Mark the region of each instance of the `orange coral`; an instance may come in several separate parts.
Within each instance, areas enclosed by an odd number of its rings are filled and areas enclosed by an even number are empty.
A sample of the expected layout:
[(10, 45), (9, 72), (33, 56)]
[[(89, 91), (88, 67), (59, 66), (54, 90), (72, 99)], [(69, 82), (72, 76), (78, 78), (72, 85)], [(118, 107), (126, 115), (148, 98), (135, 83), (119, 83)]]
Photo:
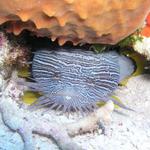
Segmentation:
[(146, 19), (146, 26), (142, 29), (141, 34), (142, 35), (146, 37), (150, 37), (150, 13), (149, 13)]
[(9, 21), (7, 24), (7, 31), (12, 32), (19, 34), (22, 30), (27, 29), (39, 36), (45, 36), (49, 37), (53, 40), (58, 39), (60, 44), (63, 44), (67, 41), (72, 41), (74, 44), (79, 43), (102, 43), (113, 44), (117, 42), (130, 34), (138, 28), (144, 20), (147, 14), (150, 9), (150, 0), (124, 0), (120, 1), (116, 0), (25, 0), (0, 0), (0, 24)]
[(150, 37), (150, 26), (147, 26), (147, 25), (142, 29), (141, 34), (142, 35), (146, 37)]

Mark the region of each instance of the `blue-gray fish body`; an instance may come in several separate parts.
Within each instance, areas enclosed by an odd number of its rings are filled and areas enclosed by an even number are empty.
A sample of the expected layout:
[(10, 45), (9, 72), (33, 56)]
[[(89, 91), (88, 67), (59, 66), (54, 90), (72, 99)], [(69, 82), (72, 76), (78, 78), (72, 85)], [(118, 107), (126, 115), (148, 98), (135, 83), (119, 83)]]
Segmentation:
[[(118, 53), (114, 51), (97, 54), (93, 52), (79, 49), (72, 49), (70, 50), (60, 49), (55, 51), (41, 50), (37, 51), (34, 56), (32, 66), (32, 70), (33, 78), (35, 79), (36, 83), (31, 84), (30, 89), (37, 91), (42, 92), (43, 96), (40, 97), (33, 105), (33, 107), (48, 106), (52, 108), (57, 108), (69, 113), (71, 110), (76, 111), (87, 111), (91, 110), (95, 107), (97, 102), (102, 101), (107, 101), (111, 95), (113, 91), (117, 88), (119, 81), (123, 78), (127, 76), (124, 74), (124, 69), (120, 69), (120, 64), (125, 64), (126, 58), (122, 58)], [(131, 69), (127, 74), (130, 74), (134, 71)], [(123, 73), (123, 77), (119, 76)]]

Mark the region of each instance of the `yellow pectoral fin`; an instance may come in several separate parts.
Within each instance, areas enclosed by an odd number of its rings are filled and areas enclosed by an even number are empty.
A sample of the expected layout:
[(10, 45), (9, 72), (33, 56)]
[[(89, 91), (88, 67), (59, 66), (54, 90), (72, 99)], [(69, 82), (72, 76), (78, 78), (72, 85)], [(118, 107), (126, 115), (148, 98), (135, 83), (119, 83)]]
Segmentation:
[(134, 55), (135, 56), (131, 58), (134, 58), (134, 60), (136, 64), (136, 68), (134, 72), (132, 73), (134, 74), (130, 74), (132, 75), (128, 77), (123, 80), (118, 84), (121, 86), (126, 86), (129, 79), (134, 76), (137, 76), (144, 73), (144, 67), (146, 63), (146, 61), (140, 61), (142, 60), (138, 57), (140, 56)]
[(134, 73), (133, 72), (132, 76), (137, 76), (144, 73), (144, 68), (146, 64), (146, 59), (142, 56), (139, 54), (135, 54), (132, 56), (134, 60), (136, 63), (136, 69)]
[(25, 77), (23, 78), (30, 77), (31, 74), (29, 70), (29, 67), (25, 66), (27, 67), (24, 67), (19, 70), (18, 71), (18, 76), (21, 77)]
[(119, 86), (126, 86), (128, 81), (131, 77), (128, 77), (126, 78), (119, 83)]
[[(114, 95), (110, 97), (112, 98), (117, 101), (117, 102), (122, 103), (121, 99)], [(115, 104), (115, 107), (116, 109), (121, 108), (119, 106)]]
[(98, 105), (96, 106), (101, 107), (105, 105), (105, 102), (101, 101), (96, 104)]
[[(119, 97), (113, 95), (113, 96), (110, 97), (112, 98), (118, 102), (121, 103), (123, 102), (119, 99), (121, 98), (117, 98)], [(97, 106), (101, 107), (105, 105), (105, 102), (103, 101), (101, 101), (97, 103)], [(115, 107), (116, 109), (121, 108), (119, 106), (115, 104)]]
[(131, 76), (137, 76), (143, 73), (144, 73), (144, 68), (146, 64), (146, 58), (145, 60), (144, 56), (141, 55), (133, 50), (124, 50), (120, 52), (122, 54), (132, 59), (135, 63), (136, 68), (135, 71)]
[(29, 91), (25, 91), (23, 96), (22, 97), (23, 102), (27, 104), (31, 104), (35, 102), (41, 95), (40, 93), (36, 92)]

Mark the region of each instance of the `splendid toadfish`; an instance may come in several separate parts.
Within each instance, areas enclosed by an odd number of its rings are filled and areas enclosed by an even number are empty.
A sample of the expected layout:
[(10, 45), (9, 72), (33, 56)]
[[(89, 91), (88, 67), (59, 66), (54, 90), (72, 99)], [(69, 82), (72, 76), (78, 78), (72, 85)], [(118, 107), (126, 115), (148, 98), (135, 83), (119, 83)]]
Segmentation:
[(32, 65), (32, 75), (35, 82), (28, 82), (26, 83), (31, 91), (37, 91), (43, 94), (29, 107), (36, 108), (47, 107), (53, 109), (61, 110), (65, 112), (75, 111), (79, 111), (83, 112), (92, 111), (96, 107), (98, 102), (105, 102), (111, 99), (116, 104), (124, 108), (128, 108), (122, 104), (111, 98), (113, 91), (117, 88), (119, 83), (124, 79), (129, 76), (134, 72), (135, 68), (133, 61), (129, 58), (114, 51), (109, 51), (97, 54), (93, 51), (86, 50), (82, 49), (65, 49), (61, 48), (57, 50), (37, 50), (34, 54)]

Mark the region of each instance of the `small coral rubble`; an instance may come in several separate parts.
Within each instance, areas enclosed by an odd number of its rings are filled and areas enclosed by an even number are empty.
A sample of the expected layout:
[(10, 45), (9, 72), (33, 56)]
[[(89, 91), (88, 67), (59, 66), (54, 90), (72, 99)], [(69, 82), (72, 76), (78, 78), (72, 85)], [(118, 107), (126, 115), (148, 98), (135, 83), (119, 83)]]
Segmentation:
[(128, 1), (126, 0), (122, 1), (112, 0), (113, 1), (107, 0), (104, 1), (100, 0), (85, 1), (83, 0), (39, 0), (30, 0), (30, 6), (28, 1), (19, 0), (21, 1), (11, 0), (13, 1), (4, 0), (6, 1), (0, 1), (0, 24), (7, 22), (7, 31), (12, 32), (19, 34), (22, 30), (27, 29), (39, 36), (45, 36), (50, 37), (53, 41), (57, 38), (61, 45), (67, 41), (71, 41), (75, 44), (80, 43), (101, 43), (112, 44), (116, 43), (133, 32), (140, 27), (144, 20), (150, 9), (149, 0), (132, 0)]

